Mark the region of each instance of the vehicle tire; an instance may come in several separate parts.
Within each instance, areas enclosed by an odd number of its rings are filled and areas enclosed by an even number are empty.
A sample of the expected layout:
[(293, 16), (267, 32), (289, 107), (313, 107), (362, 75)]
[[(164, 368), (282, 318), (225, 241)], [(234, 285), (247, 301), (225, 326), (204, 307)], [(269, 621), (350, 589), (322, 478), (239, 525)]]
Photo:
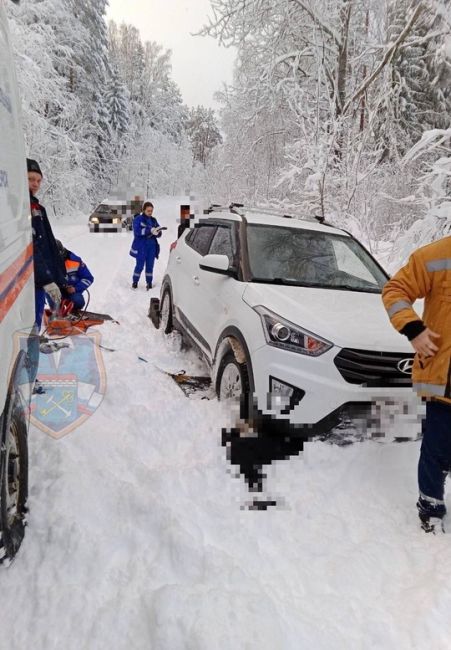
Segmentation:
[(240, 404), (240, 417), (244, 419), (249, 417), (250, 409), (250, 384), (248, 367), (246, 363), (238, 363), (232, 351), (228, 351), (224, 356), (219, 364), (216, 383), (216, 391), (220, 401), (230, 400), (235, 401)]
[(173, 331), (173, 310), (171, 294), (170, 290), (167, 286), (163, 292), (160, 305), (160, 328), (164, 334), (168, 334)]
[(28, 446), (26, 422), (19, 395), (13, 393), (6, 404), (4, 424), (2, 428), (2, 442), (0, 456), (0, 562), (6, 558), (11, 560), (16, 555), (24, 536), (26, 520), (28, 489)]

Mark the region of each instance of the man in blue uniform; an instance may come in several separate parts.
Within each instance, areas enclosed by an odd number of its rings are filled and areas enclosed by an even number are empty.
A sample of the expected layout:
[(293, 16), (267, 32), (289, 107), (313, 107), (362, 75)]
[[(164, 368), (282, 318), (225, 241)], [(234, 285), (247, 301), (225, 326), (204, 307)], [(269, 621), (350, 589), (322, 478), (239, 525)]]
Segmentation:
[(153, 204), (150, 202), (144, 202), (142, 212), (134, 217), (133, 224), (134, 240), (129, 254), (136, 259), (136, 263), (133, 275), (132, 288), (136, 290), (142, 271), (145, 265), (146, 285), (148, 290), (152, 288), (153, 270), (155, 259), (158, 259), (160, 247), (157, 240), (161, 235), (161, 228), (156, 220), (153, 216)]
[(85, 304), (83, 293), (86, 290), (92, 285), (94, 278), (92, 274), (86, 265), (79, 256), (64, 247), (60, 240), (56, 241), (61, 257), (64, 261), (67, 278), (67, 287), (62, 291), (62, 295), (73, 303), (74, 309), (81, 310)]
[(36, 195), (40, 188), (43, 176), (39, 165), (35, 160), (27, 159), (27, 169), (31, 208), (33, 243), (35, 290), (35, 324), (39, 331), (41, 326), (46, 297), (46, 294), (54, 304), (59, 304), (61, 297), (61, 289), (66, 286), (67, 282), (65, 275), (65, 271), (45, 208), (39, 202)]

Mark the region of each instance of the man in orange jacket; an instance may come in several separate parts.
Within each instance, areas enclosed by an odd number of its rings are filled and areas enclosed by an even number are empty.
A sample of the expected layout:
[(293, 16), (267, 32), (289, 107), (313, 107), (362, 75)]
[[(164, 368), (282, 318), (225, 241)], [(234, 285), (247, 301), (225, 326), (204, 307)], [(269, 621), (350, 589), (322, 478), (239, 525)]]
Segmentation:
[[(422, 442), (418, 469), (419, 497), (417, 505), (422, 527), (427, 533), (443, 530), (443, 518), (446, 513), (444, 498), (445, 479), (451, 468), (451, 237), (447, 237), (419, 249), (412, 254), (407, 264), (385, 285), (382, 296), (384, 304), (393, 326), (409, 339), (416, 353), (412, 370), (413, 388), (427, 400)], [(423, 315), (421, 319), (412, 307), (414, 300), (425, 298)]]

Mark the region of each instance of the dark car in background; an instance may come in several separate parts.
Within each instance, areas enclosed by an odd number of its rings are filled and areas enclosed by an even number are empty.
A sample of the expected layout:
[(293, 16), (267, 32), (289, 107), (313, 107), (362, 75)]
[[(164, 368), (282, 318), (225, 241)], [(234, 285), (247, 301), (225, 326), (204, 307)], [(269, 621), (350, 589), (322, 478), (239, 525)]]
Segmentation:
[(90, 232), (121, 232), (123, 228), (127, 215), (128, 210), (126, 201), (113, 199), (109, 200), (105, 200), (100, 204), (97, 207), (89, 217), (89, 226)]

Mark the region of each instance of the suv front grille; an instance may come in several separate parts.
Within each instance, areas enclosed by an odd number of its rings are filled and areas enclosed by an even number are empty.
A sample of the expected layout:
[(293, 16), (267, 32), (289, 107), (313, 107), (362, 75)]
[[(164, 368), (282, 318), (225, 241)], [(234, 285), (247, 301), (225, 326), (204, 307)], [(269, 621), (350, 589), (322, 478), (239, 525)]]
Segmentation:
[(414, 353), (400, 353), (369, 351), (344, 348), (340, 352), (334, 359), (334, 363), (345, 380), (350, 383), (355, 384), (364, 385), (368, 387), (385, 387), (389, 386), (400, 387), (407, 387), (412, 385), (411, 374), (407, 374), (401, 371), (398, 366), (399, 362), (409, 359), (413, 359)]

